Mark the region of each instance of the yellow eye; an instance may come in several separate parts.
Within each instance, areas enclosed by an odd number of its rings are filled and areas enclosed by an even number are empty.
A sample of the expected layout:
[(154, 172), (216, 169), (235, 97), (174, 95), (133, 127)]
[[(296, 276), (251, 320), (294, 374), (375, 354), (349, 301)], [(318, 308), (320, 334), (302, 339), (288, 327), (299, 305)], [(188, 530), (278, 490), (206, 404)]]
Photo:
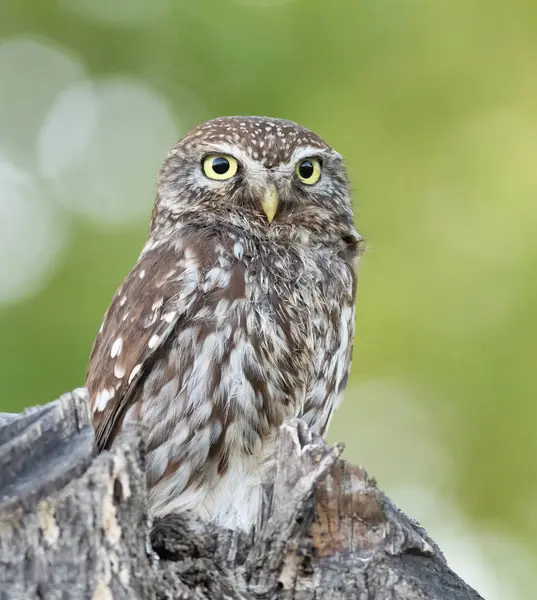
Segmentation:
[(315, 158), (309, 158), (303, 160), (297, 164), (295, 169), (298, 177), (304, 184), (311, 185), (315, 184), (319, 179), (321, 175), (321, 164), (319, 160)]
[(203, 160), (203, 173), (209, 178), (215, 180), (226, 180), (231, 178), (236, 174), (238, 167), (237, 159), (227, 155), (220, 155), (212, 154), (207, 156)]

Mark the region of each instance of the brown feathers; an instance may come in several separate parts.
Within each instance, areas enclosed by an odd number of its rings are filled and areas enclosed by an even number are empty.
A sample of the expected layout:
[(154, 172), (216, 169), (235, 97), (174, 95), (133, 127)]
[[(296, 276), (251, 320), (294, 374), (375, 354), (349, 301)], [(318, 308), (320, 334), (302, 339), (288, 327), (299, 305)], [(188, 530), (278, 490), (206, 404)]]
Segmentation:
[[(273, 454), (279, 427), (288, 417), (301, 416), (317, 431), (323, 434), (346, 385), (351, 356), (354, 325), (355, 262), (360, 239), (354, 229), (346, 176), (341, 157), (315, 134), (285, 120), (255, 118), (225, 118), (202, 125), (176, 145), (162, 168), (152, 222), (152, 232), (139, 260), (114, 297), (92, 350), (87, 379), (99, 448), (109, 447), (125, 421), (140, 420), (147, 428), (147, 474), (152, 512), (156, 515), (189, 509), (226, 527), (247, 529), (255, 522), (260, 503), (260, 485)], [(236, 175), (225, 181), (213, 181), (204, 175), (200, 163), (209, 152), (234, 157), (240, 165)], [(317, 156), (322, 163), (322, 178), (313, 186), (302, 185), (295, 175), (295, 165), (306, 156)], [(261, 208), (262, 193), (271, 184), (278, 190), (279, 208), (270, 225)]]

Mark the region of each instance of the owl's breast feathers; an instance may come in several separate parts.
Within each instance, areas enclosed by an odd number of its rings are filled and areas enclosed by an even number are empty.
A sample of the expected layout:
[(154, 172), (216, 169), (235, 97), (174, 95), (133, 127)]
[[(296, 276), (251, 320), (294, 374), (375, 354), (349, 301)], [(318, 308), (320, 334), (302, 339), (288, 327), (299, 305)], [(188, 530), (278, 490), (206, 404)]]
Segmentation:
[(323, 433), (346, 385), (352, 350), (355, 278), (352, 261), (339, 247), (252, 243), (238, 237), (191, 231), (172, 241), (147, 249), (115, 295), (93, 346), (86, 383), (89, 389), (98, 447), (109, 448), (123, 423), (134, 419), (147, 425), (147, 469), (150, 498), (155, 515), (193, 506), (210, 514), (212, 509), (206, 491), (224, 486), (222, 493), (233, 493), (232, 487), (252, 476), (259, 479), (261, 466), (283, 420), (297, 414)]

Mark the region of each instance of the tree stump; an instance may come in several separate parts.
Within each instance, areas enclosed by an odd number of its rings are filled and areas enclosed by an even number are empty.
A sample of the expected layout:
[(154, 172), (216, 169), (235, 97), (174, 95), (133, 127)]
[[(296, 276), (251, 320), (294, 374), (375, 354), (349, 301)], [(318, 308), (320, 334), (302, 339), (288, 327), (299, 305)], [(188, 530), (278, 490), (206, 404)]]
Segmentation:
[(127, 429), (112, 450), (97, 455), (85, 389), (78, 389), (49, 404), (27, 410), (20, 415), (0, 414), (0, 600), (123, 600), (270, 600), (477, 600), (481, 597), (451, 570), (437, 545), (416, 522), (398, 510), (363, 469), (341, 459), (342, 445), (331, 446), (310, 432), (303, 422), (296, 419), (282, 426), (278, 458), (273, 478), (265, 485), (263, 514), (255, 530), (248, 535), (215, 528), (186, 513), (167, 516), (152, 523), (147, 511), (142, 433), (138, 428)]

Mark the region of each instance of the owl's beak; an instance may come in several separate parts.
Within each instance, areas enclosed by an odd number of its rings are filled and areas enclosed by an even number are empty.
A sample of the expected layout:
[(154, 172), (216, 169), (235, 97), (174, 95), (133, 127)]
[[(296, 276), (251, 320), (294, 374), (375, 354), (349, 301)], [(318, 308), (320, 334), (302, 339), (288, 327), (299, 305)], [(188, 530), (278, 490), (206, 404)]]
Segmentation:
[(261, 207), (264, 213), (266, 214), (269, 224), (272, 222), (277, 211), (279, 203), (279, 198), (278, 193), (274, 184), (270, 184), (266, 189), (262, 200), (261, 201)]

